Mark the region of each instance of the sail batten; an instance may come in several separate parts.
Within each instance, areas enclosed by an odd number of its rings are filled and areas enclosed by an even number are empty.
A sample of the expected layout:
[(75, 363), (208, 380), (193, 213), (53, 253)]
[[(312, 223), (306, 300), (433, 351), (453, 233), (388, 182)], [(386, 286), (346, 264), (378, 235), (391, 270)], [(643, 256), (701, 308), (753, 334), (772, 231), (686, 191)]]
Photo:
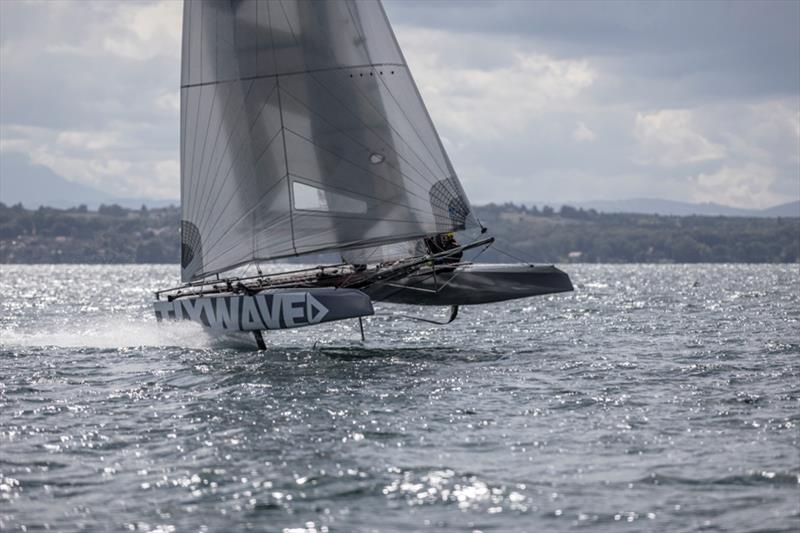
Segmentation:
[(307, 74), (311, 74), (320, 72), (339, 71), (349, 71), (353, 69), (361, 69), (387, 67), (406, 67), (401, 63), (378, 63), (374, 64), (369, 64), (355, 65), (343, 67), (334, 67), (304, 70), (282, 73), (247, 76), (236, 79), (229, 79), (195, 83), (191, 84), (181, 85), (181, 89), (206, 86), (227, 83), (243, 81), (250, 81), (264, 79), (276, 78), (280, 76), (287, 76)]
[(189, 281), (231, 269), (244, 264), (320, 252), (384, 246), (463, 228), (471, 215), (469, 203), (425, 107), (381, 5), (377, 1), (239, 0), (185, 0), (184, 13), (181, 99), (182, 279)]

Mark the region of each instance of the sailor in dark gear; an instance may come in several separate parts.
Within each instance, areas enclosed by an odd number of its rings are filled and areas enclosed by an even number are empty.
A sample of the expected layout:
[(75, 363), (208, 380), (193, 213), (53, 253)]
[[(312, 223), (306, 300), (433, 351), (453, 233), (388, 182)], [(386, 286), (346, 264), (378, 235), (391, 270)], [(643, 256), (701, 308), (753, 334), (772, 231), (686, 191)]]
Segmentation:
[[(425, 244), (430, 254), (437, 254), (460, 247), (456, 241), (454, 234), (451, 232), (436, 235), (425, 239)], [(463, 256), (463, 250), (459, 251), (436, 260), (436, 264), (455, 264), (460, 262)]]

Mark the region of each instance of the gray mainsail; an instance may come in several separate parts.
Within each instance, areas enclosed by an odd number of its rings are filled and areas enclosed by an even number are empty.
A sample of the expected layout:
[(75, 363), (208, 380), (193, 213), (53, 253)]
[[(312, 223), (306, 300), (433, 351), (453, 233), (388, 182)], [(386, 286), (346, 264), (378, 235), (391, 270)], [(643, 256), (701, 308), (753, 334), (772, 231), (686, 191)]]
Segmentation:
[(358, 249), (417, 239), (442, 232), (461, 230), (471, 216), (470, 205), (427, 112), (379, 1), (229, 0), (188, 0), (184, 1), (181, 106), (182, 280), (191, 281), (251, 262), (332, 250)]

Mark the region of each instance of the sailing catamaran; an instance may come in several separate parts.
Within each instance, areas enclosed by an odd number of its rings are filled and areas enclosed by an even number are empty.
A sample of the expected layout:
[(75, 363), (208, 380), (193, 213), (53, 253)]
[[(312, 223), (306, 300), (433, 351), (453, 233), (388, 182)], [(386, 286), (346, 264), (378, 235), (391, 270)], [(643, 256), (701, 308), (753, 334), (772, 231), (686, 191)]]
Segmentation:
[[(184, 0), (181, 87), (181, 257), (183, 285), (157, 292), (154, 305), (157, 318), (190, 319), (222, 332), (252, 331), (259, 348), (265, 347), (261, 331), (310, 325), (374, 314), (372, 302), (451, 306), (451, 321), (461, 306), (573, 290), (568, 275), (553, 266), (475, 264), (461, 260), (464, 251), (493, 245), (476, 218), (427, 111), (379, 0)], [(325, 252), (340, 253), (341, 263), (272, 274), (261, 274), (259, 263)], [(450, 235), (473, 227), (478, 234), (475, 240), (459, 246)], [(248, 276), (236, 273), (248, 265), (259, 272)]]

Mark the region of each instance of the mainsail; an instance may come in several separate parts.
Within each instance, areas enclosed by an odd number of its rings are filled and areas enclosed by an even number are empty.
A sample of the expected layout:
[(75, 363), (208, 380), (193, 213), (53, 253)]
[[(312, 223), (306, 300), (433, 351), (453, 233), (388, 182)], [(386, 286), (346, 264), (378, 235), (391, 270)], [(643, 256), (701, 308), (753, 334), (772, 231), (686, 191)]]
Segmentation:
[(413, 240), (443, 232), (464, 229), (471, 207), (427, 112), (379, 1), (231, 0), (186, 0), (184, 4), (181, 89), (182, 280), (189, 282), (251, 262), (332, 250), (352, 250)]

